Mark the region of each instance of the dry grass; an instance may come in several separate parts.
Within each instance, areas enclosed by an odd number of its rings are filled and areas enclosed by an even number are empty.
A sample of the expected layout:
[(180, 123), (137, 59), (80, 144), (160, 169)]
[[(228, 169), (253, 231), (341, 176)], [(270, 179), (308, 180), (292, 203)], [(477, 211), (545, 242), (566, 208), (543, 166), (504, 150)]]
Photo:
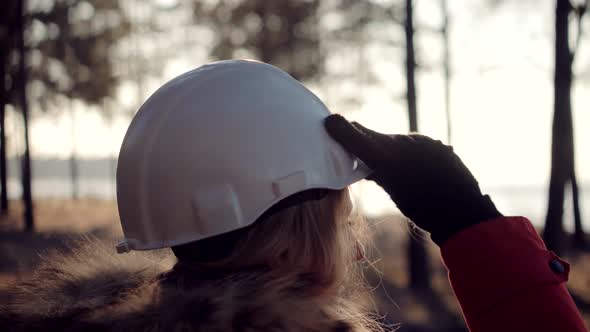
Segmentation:
[[(109, 231), (111, 236), (119, 236), (122, 234), (120, 228), (117, 207), (115, 202), (95, 199), (83, 199), (74, 201), (70, 200), (56, 199), (45, 199), (36, 201), (34, 206), (35, 210), (36, 231), (42, 233), (64, 232), (77, 233), (85, 233), (94, 231), (97, 229), (104, 229)], [(22, 220), (23, 210), (20, 201), (13, 201), (10, 206), (11, 209), (8, 217), (0, 218), (0, 230), (10, 229), (11, 230), (22, 229)]]
[(20, 202), (11, 202), (9, 215), (0, 219), (0, 284), (5, 284), (27, 276), (34, 268), (44, 253), (56, 249), (62, 249), (85, 236), (93, 236), (114, 242), (122, 234), (118, 219), (116, 204), (112, 202), (97, 200), (84, 200), (74, 201), (52, 199), (35, 201), (35, 233), (29, 234), (22, 232), (24, 226), (22, 220), (23, 211)]

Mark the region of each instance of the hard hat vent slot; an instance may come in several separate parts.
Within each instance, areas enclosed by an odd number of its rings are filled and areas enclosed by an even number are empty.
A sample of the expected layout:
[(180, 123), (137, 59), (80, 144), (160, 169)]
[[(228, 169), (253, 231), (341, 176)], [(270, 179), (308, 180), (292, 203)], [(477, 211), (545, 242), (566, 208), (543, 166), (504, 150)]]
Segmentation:
[(195, 217), (195, 224), (198, 225), (198, 231), (202, 234), (219, 234), (242, 224), (242, 212), (238, 198), (235, 192), (231, 186), (226, 184), (204, 188), (198, 188), (194, 197), (193, 204), (193, 209)]
[(275, 197), (279, 198), (283, 198), (298, 191), (306, 189), (307, 185), (307, 179), (305, 171), (298, 171), (277, 180), (273, 181), (272, 185), (272, 189)]

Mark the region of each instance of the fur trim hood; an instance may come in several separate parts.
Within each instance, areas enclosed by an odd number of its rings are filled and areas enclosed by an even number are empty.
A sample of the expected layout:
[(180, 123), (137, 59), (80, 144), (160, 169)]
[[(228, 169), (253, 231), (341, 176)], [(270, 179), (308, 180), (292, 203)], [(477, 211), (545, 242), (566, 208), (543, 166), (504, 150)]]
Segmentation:
[(358, 311), (350, 308), (345, 302), (331, 298), (329, 303), (322, 303), (317, 296), (305, 295), (305, 281), (300, 278), (272, 278), (262, 273), (245, 272), (218, 278), (205, 278), (189, 283), (173, 271), (169, 272), (175, 261), (168, 249), (149, 253), (135, 252), (122, 255), (115, 254), (111, 248), (94, 240), (90, 244), (67, 253), (49, 255), (30, 279), (10, 288), (8, 298), (0, 307), (0, 326), (9, 327), (3, 331), (43, 331), (47, 330), (76, 331), (268, 331), (294, 332), (298, 331), (321, 332), (359, 331), (364, 330), (358, 323), (363, 319), (359, 313), (359, 320), (351, 319)]

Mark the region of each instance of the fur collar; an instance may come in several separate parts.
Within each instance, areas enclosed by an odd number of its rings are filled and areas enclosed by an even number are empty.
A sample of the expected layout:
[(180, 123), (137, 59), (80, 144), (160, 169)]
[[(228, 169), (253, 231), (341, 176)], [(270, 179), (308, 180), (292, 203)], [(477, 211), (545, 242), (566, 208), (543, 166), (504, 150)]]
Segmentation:
[(122, 255), (115, 254), (111, 248), (97, 241), (92, 241), (83, 247), (65, 253), (49, 255), (30, 279), (12, 287), (7, 301), (0, 306), (0, 326), (9, 326), (8, 331), (60, 330), (67, 331), (271, 331), (283, 332), (306, 331), (312, 332), (361, 331), (362, 314), (358, 314), (358, 320), (352, 319), (358, 311), (348, 306), (345, 301), (331, 298), (328, 303), (304, 292), (304, 281), (293, 277), (273, 278), (260, 273), (245, 273), (199, 281), (187, 287), (184, 279), (168, 272), (175, 260), (168, 250), (153, 253), (135, 252)]

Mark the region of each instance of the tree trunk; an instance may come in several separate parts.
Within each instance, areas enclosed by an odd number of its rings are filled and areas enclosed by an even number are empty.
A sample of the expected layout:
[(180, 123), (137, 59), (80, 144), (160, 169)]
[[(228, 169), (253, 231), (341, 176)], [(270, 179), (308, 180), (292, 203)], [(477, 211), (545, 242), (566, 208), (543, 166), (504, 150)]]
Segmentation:
[[(418, 132), (417, 108), (415, 82), (415, 65), (413, 15), (412, 0), (406, 0), (406, 14), (404, 26), (405, 28), (406, 50), (406, 61), (407, 99), (410, 132)], [(426, 249), (424, 245), (424, 232), (417, 229), (415, 234), (410, 234), (408, 245), (409, 286), (414, 289), (430, 289), (429, 276), (429, 269)]]
[(79, 197), (78, 185), (79, 181), (79, 173), (77, 160), (76, 153), (76, 133), (75, 129), (76, 121), (76, 117), (75, 112), (72, 106), (72, 101), (70, 97), (68, 101), (70, 116), (71, 114), (71, 145), (72, 143), (70, 158), (70, 173), (72, 189), (72, 199), (76, 201)]
[[(570, 177), (572, 193), (574, 224), (573, 248), (579, 250), (588, 250), (590, 247), (585, 233), (583, 229), (582, 216), (580, 209), (579, 198), (579, 193), (575, 169), (575, 151), (573, 137), (573, 127), (572, 130), (572, 160)], [(570, 62), (570, 73), (574, 63), (575, 53), (579, 47), (582, 33), (582, 20), (590, 4), (590, 0), (586, 0), (584, 4), (580, 4), (577, 11), (577, 33), (576, 44), (573, 51), (571, 51)]]
[(417, 109), (415, 85), (415, 63), (414, 40), (413, 15), (412, 0), (406, 0), (406, 15), (404, 24), (406, 45), (406, 55), (405, 64), (407, 88), (407, 99), (410, 131), (418, 131)]
[[(73, 104), (73, 98), (71, 90), (66, 96), (67, 98), (66, 105), (64, 105), (67, 109), (70, 115), (71, 125), (70, 124), (71, 147), (69, 162), (70, 177), (71, 183), (71, 196), (73, 200), (77, 200), (79, 198), (78, 187), (78, 165), (76, 155), (76, 116)], [(77, 71), (77, 64), (74, 60), (74, 50), (71, 44), (71, 37), (70, 32), (67, 28), (63, 33), (64, 45), (64, 62), (67, 67), (72, 69), (72, 73)], [(137, 102), (141, 104), (141, 101)]]
[(443, 38), (443, 60), (444, 82), (445, 106), (445, 112), (447, 123), (447, 144), (451, 144), (452, 132), (451, 120), (450, 107), (450, 93), (451, 75), (450, 52), (449, 29), (450, 26), (448, 10), (447, 0), (441, 0), (441, 10), (443, 14), (442, 36)]
[(585, 232), (584, 232), (582, 224), (580, 207), (579, 200), (579, 193), (576, 176), (574, 172), (571, 178), (572, 198), (573, 203), (574, 227), (573, 248), (579, 250), (587, 250), (589, 247)]
[(8, 43), (5, 39), (1, 46), (2, 48), (0, 51), (0, 79), (1, 83), (0, 90), (0, 215), (6, 215), (8, 211), (8, 201), (7, 178), (7, 169), (6, 146), (5, 108), (7, 103), (7, 98), (6, 79), (5, 81), (8, 56), (7, 57)]
[(19, 66), (19, 71), (17, 80), (20, 100), (20, 104), (23, 117), (24, 127), (24, 142), (25, 146), (24, 153), (22, 157), (22, 176), (23, 198), (24, 210), (25, 232), (34, 232), (34, 223), (33, 206), (31, 184), (31, 165), (29, 143), (29, 121), (28, 117), (29, 113), (26, 90), (27, 81), (26, 58), (26, 53), (24, 40), (25, 24), (25, 0), (20, 0), (18, 4), (17, 20), (18, 34)]
[(559, 254), (563, 254), (567, 248), (563, 228), (563, 209), (566, 183), (572, 179), (574, 167), (573, 131), (571, 103), (572, 69), (572, 57), (569, 45), (569, 30), (568, 17), (571, 10), (571, 6), (568, 0), (557, 0), (555, 24), (555, 57), (554, 90), (554, 113), (552, 131), (552, 145), (551, 172), (548, 208), (543, 236), (547, 247)]

